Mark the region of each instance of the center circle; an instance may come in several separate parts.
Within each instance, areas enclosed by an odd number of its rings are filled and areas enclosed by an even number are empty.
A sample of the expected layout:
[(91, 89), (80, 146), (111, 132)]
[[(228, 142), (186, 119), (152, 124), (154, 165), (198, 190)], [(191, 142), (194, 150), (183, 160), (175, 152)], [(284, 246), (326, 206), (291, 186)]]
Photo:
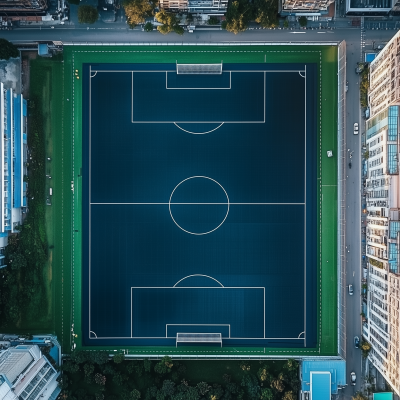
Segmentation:
[(174, 223), (183, 231), (189, 234), (196, 235), (205, 235), (213, 232), (219, 228), (225, 221), (229, 213), (230, 203), (227, 192), (221, 184), (212, 178), (205, 176), (192, 176), (181, 181), (173, 190), (169, 199), (169, 209), (170, 215)]

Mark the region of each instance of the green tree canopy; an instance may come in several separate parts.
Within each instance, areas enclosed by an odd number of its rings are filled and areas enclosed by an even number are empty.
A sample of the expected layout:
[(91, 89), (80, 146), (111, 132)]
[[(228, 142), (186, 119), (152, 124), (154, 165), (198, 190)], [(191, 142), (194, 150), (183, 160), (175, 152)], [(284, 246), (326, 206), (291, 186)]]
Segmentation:
[(274, 27), (278, 25), (278, 2), (275, 0), (255, 0), (255, 21), (265, 28)]
[(156, 1), (142, 0), (124, 0), (122, 4), (124, 8), (127, 18), (129, 26), (132, 27), (145, 22), (146, 17), (152, 16), (154, 13), (154, 9), (158, 3)]
[(19, 57), (19, 52), (16, 46), (7, 40), (3, 38), (0, 38), (0, 59), (4, 60), (8, 60), (10, 58), (15, 58)]
[(304, 27), (307, 26), (308, 21), (306, 17), (305, 16), (301, 16), (299, 19), (299, 22), (300, 26)]
[(10, 260), (11, 268), (14, 269), (18, 269), (25, 268), (27, 265), (27, 261), (23, 254), (19, 253), (15, 253), (11, 255), (10, 256)]
[(153, 31), (153, 24), (151, 22), (147, 22), (144, 26), (144, 31), (149, 32)]
[(122, 353), (117, 353), (119, 354), (115, 354), (113, 358), (114, 363), (118, 364), (122, 363), (125, 359), (125, 355)]
[(88, 5), (80, 5), (78, 8), (78, 22), (81, 23), (91, 24), (95, 23), (98, 19), (99, 15), (97, 10), (94, 6)]
[(226, 21), (223, 27), (227, 30), (236, 34), (243, 31), (247, 30), (248, 23), (251, 17), (251, 7), (250, 3), (246, 0), (234, 0), (228, 8), (226, 15)]
[(160, 10), (162, 11), (157, 12), (155, 16), (158, 21), (164, 25), (158, 26), (157, 25), (157, 29), (160, 33), (164, 34), (167, 34), (174, 31), (176, 33), (182, 35), (184, 31), (182, 27), (180, 26), (179, 25), (179, 20), (174, 13), (168, 12), (164, 10)]

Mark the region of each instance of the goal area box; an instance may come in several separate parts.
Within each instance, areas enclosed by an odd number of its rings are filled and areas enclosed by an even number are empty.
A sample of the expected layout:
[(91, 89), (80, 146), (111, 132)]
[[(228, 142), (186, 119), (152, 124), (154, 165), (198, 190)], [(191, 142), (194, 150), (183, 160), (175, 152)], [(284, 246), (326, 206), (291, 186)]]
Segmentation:
[(181, 66), (174, 64), (94, 64), (84, 64), (82, 73), (83, 87), (83, 274), (82, 343), (86, 346), (189, 346), (203, 341), (226, 346), (250, 346), (303, 348), (316, 348), (317, 338), (317, 67), (315, 63), (269, 64), (216, 64), (212, 66)]

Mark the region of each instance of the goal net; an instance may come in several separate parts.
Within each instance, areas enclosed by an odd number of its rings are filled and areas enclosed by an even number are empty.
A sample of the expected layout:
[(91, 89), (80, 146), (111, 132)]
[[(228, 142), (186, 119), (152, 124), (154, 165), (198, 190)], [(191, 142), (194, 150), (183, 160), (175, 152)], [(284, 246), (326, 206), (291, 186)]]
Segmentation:
[(222, 74), (222, 62), (218, 64), (176, 64), (177, 72), (177, 74)]
[(219, 343), (222, 348), (222, 337), (221, 333), (177, 333), (176, 340), (176, 348), (178, 345), (178, 343)]

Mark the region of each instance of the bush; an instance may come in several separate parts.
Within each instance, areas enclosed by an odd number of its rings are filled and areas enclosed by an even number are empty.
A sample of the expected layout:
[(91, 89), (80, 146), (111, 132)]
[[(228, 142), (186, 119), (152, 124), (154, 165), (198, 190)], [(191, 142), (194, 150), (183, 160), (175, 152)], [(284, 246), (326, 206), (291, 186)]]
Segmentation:
[(208, 24), (211, 25), (215, 25), (219, 24), (219, 20), (215, 17), (211, 16), (208, 21)]
[(123, 353), (119, 353), (115, 355), (114, 355), (113, 359), (114, 363), (118, 364), (122, 363), (125, 359), (125, 355)]
[(303, 27), (307, 26), (308, 21), (306, 17), (305, 16), (301, 16), (299, 19), (299, 23), (301, 27)]
[(147, 22), (144, 26), (144, 31), (149, 32), (153, 31), (153, 24), (151, 22)]
[(15, 58), (19, 57), (19, 52), (17, 47), (6, 39), (0, 38), (0, 59), (3, 60), (7, 60), (11, 58)]
[(93, 6), (89, 5), (80, 5), (78, 8), (78, 22), (82, 24), (92, 24), (96, 22), (98, 20), (99, 16), (97, 9)]

